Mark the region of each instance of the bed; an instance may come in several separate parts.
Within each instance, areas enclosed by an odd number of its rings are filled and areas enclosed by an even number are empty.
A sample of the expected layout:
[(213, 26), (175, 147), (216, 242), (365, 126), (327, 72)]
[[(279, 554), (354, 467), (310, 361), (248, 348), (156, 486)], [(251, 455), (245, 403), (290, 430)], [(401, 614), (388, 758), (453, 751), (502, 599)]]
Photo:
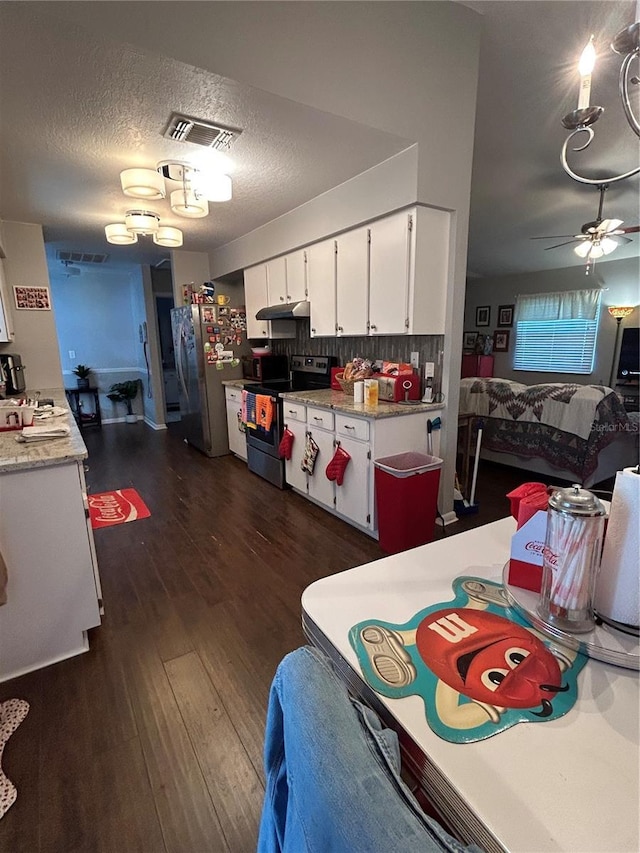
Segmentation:
[(529, 386), (509, 380), (472, 377), (461, 380), (459, 412), (475, 414), (483, 423), (481, 458), (580, 483), (588, 487), (614, 476), (616, 471), (638, 463), (639, 413), (628, 413), (616, 392), (605, 386), (568, 383), (547, 383)]

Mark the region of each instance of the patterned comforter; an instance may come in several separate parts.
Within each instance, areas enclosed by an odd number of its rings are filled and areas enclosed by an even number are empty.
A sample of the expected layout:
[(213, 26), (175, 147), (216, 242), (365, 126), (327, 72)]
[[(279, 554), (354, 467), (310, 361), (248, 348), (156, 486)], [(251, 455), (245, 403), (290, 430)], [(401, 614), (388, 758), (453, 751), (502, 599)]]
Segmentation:
[(619, 397), (612, 389), (598, 385), (581, 385), (570, 383), (547, 383), (529, 386), (507, 380), (495, 379), (469, 378), (461, 380), (460, 412), (472, 412), (484, 420), (482, 444), (488, 449), (528, 458), (539, 457), (556, 467), (570, 471), (581, 481), (587, 479), (596, 468), (599, 451), (612, 441), (619, 432), (629, 428), (629, 418)]

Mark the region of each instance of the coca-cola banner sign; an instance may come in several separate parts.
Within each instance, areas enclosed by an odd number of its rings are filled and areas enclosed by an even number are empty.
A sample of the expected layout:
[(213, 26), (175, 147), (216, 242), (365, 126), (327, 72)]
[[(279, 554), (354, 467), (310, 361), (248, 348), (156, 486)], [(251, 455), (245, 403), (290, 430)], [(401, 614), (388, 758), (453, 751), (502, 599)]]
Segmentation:
[(122, 489), (88, 496), (90, 516), (93, 529), (115, 525), (149, 517), (151, 513), (135, 489)]

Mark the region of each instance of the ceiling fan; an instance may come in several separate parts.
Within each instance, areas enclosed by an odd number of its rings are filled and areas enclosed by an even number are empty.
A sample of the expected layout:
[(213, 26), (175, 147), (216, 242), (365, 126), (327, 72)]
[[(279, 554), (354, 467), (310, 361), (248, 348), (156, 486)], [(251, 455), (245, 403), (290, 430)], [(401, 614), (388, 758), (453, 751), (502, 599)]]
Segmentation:
[(582, 225), (580, 234), (572, 235), (554, 235), (542, 237), (534, 237), (530, 239), (559, 239), (570, 238), (564, 242), (546, 248), (545, 251), (576, 243), (574, 251), (579, 257), (587, 259), (587, 275), (590, 268), (597, 259), (609, 254), (622, 244), (632, 242), (629, 238), (623, 235), (640, 232), (640, 226), (638, 225), (621, 228), (623, 221), (618, 219), (602, 219), (604, 195), (608, 188), (608, 184), (602, 184), (598, 187), (600, 198), (596, 219)]

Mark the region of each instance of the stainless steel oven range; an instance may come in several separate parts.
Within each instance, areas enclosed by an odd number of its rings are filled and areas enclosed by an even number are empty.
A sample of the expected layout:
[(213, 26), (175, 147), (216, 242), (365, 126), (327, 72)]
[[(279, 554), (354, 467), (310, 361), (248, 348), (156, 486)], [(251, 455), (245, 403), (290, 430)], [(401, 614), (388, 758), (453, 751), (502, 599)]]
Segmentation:
[(285, 461), (279, 457), (279, 446), (284, 427), (283, 412), (283, 401), (279, 392), (329, 389), (331, 382), (331, 367), (336, 366), (337, 360), (335, 356), (293, 355), (290, 362), (290, 379), (266, 382), (245, 384), (244, 388), (251, 393), (271, 396), (274, 406), (274, 414), (269, 431), (260, 427), (246, 430), (248, 469), (282, 489), (287, 487), (285, 476)]

